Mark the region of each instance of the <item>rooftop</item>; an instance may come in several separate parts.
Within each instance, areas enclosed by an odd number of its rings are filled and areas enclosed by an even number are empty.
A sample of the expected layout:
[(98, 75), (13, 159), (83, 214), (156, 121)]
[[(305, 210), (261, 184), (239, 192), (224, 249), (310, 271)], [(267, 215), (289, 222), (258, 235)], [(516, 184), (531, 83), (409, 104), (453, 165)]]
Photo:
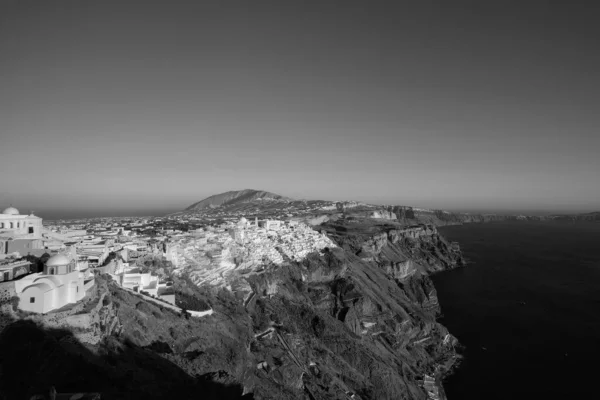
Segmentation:
[(11, 206), (3, 210), (2, 214), (7, 215), (20, 215), (19, 211), (15, 208)]

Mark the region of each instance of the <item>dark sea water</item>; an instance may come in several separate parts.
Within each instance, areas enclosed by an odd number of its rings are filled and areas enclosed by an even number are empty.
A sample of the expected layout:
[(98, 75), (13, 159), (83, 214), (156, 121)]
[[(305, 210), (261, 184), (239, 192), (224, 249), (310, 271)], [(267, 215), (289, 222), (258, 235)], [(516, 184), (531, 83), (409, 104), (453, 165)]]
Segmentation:
[(449, 400), (494, 399), (540, 399), (551, 398), (574, 399), (600, 399), (600, 223), (539, 222), (504, 222), (445, 227), (439, 230), (447, 239), (459, 242), (464, 255), (471, 263), (465, 267), (433, 276), (443, 314), (441, 321), (465, 347), (463, 354), (465, 358), (459, 368), (445, 382), (444, 386)]

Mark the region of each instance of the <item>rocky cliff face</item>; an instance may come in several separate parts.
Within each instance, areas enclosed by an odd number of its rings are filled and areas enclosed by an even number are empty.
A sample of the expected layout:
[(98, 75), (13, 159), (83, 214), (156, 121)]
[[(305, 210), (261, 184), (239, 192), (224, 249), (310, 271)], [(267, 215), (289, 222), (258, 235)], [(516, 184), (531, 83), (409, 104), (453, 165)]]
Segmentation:
[(260, 398), (350, 398), (379, 399), (444, 397), (439, 382), (458, 358), (454, 350), (456, 341), (448, 331), (435, 320), (439, 307), (436, 293), (428, 274), (463, 264), (459, 249), (442, 238), (433, 226), (402, 227), (395, 225), (350, 225), (341, 223), (321, 226), (341, 248), (332, 249), (320, 258), (316, 253), (299, 263), (294, 263), (251, 277), (249, 281), (253, 293), (244, 305), (251, 319), (254, 338), (250, 345), (249, 357), (257, 367), (244, 382), (245, 390)]
[(417, 223), (426, 224), (430, 224), (438, 226), (459, 224), (466, 223), (478, 223), (494, 221), (500, 221), (517, 217), (492, 214), (480, 214), (458, 213), (441, 210), (418, 209), (406, 206), (389, 206), (384, 209), (395, 214), (398, 221), (404, 224), (413, 224)]
[(600, 221), (600, 212), (592, 212), (590, 213), (579, 214), (571, 215), (556, 215), (544, 217), (540, 217), (539, 219), (549, 220), (564, 221), (577, 221), (596, 222)]
[[(446, 242), (432, 226), (403, 227), (395, 222), (335, 222), (321, 226), (340, 247), (325, 250), (323, 254), (313, 253), (301, 261), (288, 261), (278, 266), (267, 266), (264, 271), (245, 277), (251, 292), (234, 293), (227, 289), (204, 287), (194, 289), (213, 307), (213, 315), (197, 318), (177, 314), (99, 278), (97, 303), (86, 310), (93, 324), (87, 329), (99, 338), (84, 345), (94, 356), (89, 364), (76, 357), (72, 342), (52, 341), (60, 350), (51, 369), (35, 358), (21, 366), (30, 371), (28, 383), (57, 385), (62, 391), (81, 390), (75, 379), (60, 373), (62, 364), (78, 360), (76, 377), (83, 380), (89, 373), (91, 386), (83, 389), (103, 392), (103, 398), (162, 398), (175, 394), (183, 398), (199, 398), (312, 399), (432, 399), (445, 397), (439, 381), (456, 361), (455, 340), (445, 327), (436, 322), (439, 307), (435, 290), (428, 276), (432, 272), (461, 265), (462, 261), (458, 248)], [(24, 364), (17, 350), (27, 348), (27, 343), (18, 344), (24, 326), (12, 325), (0, 335), (0, 343), (15, 349), (2, 353), (3, 372), (9, 366)], [(2, 379), (5, 389), (17, 394), (13, 381)]]
[(365, 261), (375, 262), (381, 265), (399, 263), (404, 263), (410, 261), (424, 274), (453, 268), (464, 264), (458, 244), (447, 242), (438, 232), (434, 225), (417, 225), (405, 226), (393, 223), (382, 223), (371, 221), (364, 221), (360, 224), (356, 224), (349, 229), (345, 222), (331, 222), (322, 226), (339, 245), (348, 251), (353, 253)]
[[(441, 210), (435, 210), (414, 208), (409, 206), (383, 206), (360, 204), (354, 207), (338, 207), (339, 214), (335, 218), (359, 218), (384, 219), (397, 222), (403, 225), (426, 224), (438, 226), (462, 224), (465, 223), (480, 223), (493, 221), (518, 220), (518, 216), (490, 214), (476, 214), (452, 212)], [(524, 217), (527, 219), (540, 219), (536, 217)], [(332, 215), (329, 215), (329, 219), (334, 219)]]
[[(343, 399), (353, 393), (356, 398), (387, 399), (444, 397), (439, 381), (457, 359), (454, 349), (456, 341), (443, 326), (434, 321), (439, 309), (436, 293), (428, 273), (462, 265), (462, 258), (457, 247), (447, 243), (434, 228), (425, 226), (405, 228), (376, 225), (353, 227), (342, 224), (324, 227), (341, 248), (329, 251), (324, 257), (312, 256), (303, 261), (253, 278), (250, 283), (256, 296), (245, 305), (253, 321), (253, 331), (262, 333), (251, 347), (251, 354), (261, 367), (246, 387), (259, 398), (338, 398)], [(424, 384), (427, 376), (431, 382), (428, 394)], [(274, 380), (278, 385), (266, 384)]]

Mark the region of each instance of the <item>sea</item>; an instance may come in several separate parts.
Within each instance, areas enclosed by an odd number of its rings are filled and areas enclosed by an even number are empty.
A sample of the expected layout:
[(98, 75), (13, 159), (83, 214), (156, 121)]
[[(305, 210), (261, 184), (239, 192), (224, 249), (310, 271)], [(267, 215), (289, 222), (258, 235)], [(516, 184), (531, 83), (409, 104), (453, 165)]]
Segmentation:
[(439, 229), (443, 236), (459, 243), (468, 263), (465, 267), (440, 273), (433, 277), (442, 311), (441, 321), (461, 343), (463, 359), (457, 368), (443, 383), (449, 400), (532, 399), (600, 399), (600, 223), (586, 222), (554, 222), (511, 221), (443, 227)]

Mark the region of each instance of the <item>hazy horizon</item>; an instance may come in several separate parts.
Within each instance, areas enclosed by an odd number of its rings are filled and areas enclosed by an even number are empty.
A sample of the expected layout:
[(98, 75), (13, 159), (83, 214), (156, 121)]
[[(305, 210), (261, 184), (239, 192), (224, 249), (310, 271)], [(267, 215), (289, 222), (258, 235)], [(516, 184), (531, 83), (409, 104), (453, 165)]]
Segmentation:
[[(24, 208), (19, 210), (25, 214), (34, 211), (36, 215), (40, 216), (47, 220), (87, 218), (110, 217), (130, 217), (153, 216), (163, 216), (183, 210), (194, 203), (193, 202), (179, 208), (159, 208), (142, 210), (130, 209), (73, 209), (69, 210), (61, 209), (43, 209), (35, 210)], [(383, 203), (376, 203), (366, 202), (370, 204), (383, 205), (396, 205), (409, 206), (418, 208), (439, 209), (452, 212), (461, 213), (484, 214), (515, 215), (523, 214), (526, 215), (533, 215), (574, 214), (600, 211), (600, 209), (578, 209), (574, 210), (566, 209), (556, 209), (540, 207), (536, 208), (508, 209), (478, 208), (456, 208), (434, 207), (426, 207), (421, 204), (404, 204), (399, 202)], [(331, 201), (340, 200), (357, 200), (355, 199), (315, 199), (307, 199), (308, 200), (327, 200)], [(5, 207), (1, 204), (0, 208)]]
[(177, 211), (213, 194), (246, 188), (266, 190), (294, 198), (358, 201), (451, 210), (502, 210), (575, 213), (600, 210), (599, 159), (600, 137), (600, 29), (596, 14), (584, 6), (569, 4), (539, 6), (521, 2), (390, 3), (341, 1), (337, 2), (137, 2), (107, 0), (100, 2), (5, 1), (0, 4), (0, 209), (12, 204), (24, 212), (33, 210), (40, 215), (96, 215)]

